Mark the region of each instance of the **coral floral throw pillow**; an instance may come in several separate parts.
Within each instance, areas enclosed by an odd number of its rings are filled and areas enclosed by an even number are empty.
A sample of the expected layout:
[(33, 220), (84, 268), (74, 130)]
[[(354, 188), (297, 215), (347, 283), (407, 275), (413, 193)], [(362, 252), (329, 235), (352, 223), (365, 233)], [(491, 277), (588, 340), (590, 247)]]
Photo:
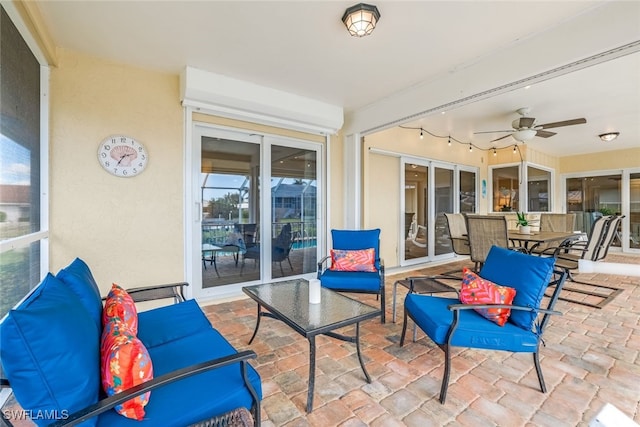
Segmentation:
[[(469, 269), (465, 268), (463, 270), (461, 289), (459, 299), (464, 304), (511, 304), (516, 294), (516, 290), (510, 287), (501, 286), (480, 277)], [(501, 326), (505, 324), (510, 314), (510, 309), (506, 308), (490, 308), (486, 309), (475, 309), (479, 314)]]
[(355, 250), (342, 250), (332, 249), (331, 254), (332, 264), (330, 269), (336, 271), (351, 271), (372, 272), (376, 272), (375, 261), (375, 248), (370, 248), (369, 249)]
[[(101, 343), (101, 373), (102, 385), (105, 392), (109, 396), (128, 389), (153, 378), (153, 370), (151, 358), (143, 343), (135, 336), (124, 322), (117, 318), (108, 322), (103, 331)], [(116, 411), (125, 417), (137, 420), (143, 420), (145, 415), (144, 407), (149, 403), (150, 391), (115, 406)]]

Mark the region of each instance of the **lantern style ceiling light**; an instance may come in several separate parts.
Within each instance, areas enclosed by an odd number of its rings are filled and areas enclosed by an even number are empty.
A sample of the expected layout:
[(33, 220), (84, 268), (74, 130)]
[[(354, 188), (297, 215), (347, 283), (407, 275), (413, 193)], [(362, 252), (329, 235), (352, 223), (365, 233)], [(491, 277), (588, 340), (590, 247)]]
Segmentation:
[(357, 37), (363, 37), (369, 35), (374, 29), (380, 17), (380, 14), (376, 6), (361, 3), (354, 6), (347, 8), (342, 18), (342, 20), (351, 35)]
[(604, 133), (599, 135), (600, 139), (605, 142), (610, 142), (614, 140), (618, 137), (620, 133), (618, 132), (607, 132), (609, 133)]

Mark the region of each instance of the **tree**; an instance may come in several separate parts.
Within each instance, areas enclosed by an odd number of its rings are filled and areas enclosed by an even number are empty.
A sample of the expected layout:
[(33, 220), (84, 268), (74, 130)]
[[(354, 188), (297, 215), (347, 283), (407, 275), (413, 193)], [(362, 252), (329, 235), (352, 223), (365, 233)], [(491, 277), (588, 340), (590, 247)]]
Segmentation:
[(211, 218), (224, 218), (235, 217), (237, 214), (238, 206), (240, 202), (238, 193), (228, 193), (223, 196), (218, 198), (212, 198), (209, 202), (209, 207)]

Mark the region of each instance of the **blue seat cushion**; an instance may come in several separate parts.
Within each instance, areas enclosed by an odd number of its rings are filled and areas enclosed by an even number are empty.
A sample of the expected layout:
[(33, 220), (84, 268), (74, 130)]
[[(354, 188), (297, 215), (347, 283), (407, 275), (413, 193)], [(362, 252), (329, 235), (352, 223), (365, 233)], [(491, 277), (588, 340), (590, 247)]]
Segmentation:
[[(513, 324), (508, 322), (502, 327), (488, 320), (471, 309), (460, 310), (459, 323), (451, 342), (452, 346), (510, 351), (515, 352), (536, 352), (538, 347), (538, 337), (529, 330), (525, 330)], [(405, 299), (405, 310), (410, 313), (416, 324), (438, 345), (446, 344), (447, 334), (453, 321), (453, 312), (448, 309), (448, 305), (460, 304), (459, 299), (416, 294), (409, 294)]]
[[(193, 376), (152, 390), (149, 402), (145, 408), (146, 414), (144, 421), (138, 421), (126, 418), (111, 410), (100, 415), (97, 425), (106, 427), (119, 426), (143, 426), (182, 427), (242, 407), (251, 408), (253, 401), (250, 394), (244, 385), (239, 364), (235, 364)], [(236, 351), (224, 337), (214, 329), (210, 327), (193, 334), (150, 348), (149, 352), (152, 358), (155, 378), (174, 370), (216, 358), (236, 353)], [(248, 378), (261, 400), (262, 396), (261, 381), (259, 375), (251, 366), (247, 365)]]
[[(67, 286), (49, 273), (28, 298), (7, 316), (0, 326), (0, 356), (5, 373), (10, 382), (17, 400), (25, 410), (44, 411), (60, 416), (81, 409), (98, 401), (100, 386), (100, 331), (76, 294)], [(49, 424), (53, 420), (44, 418), (33, 420), (39, 425)], [(80, 425), (93, 426), (96, 420), (90, 420)]]
[[(512, 304), (527, 307), (538, 308), (541, 302), (547, 287), (552, 277), (555, 260), (551, 257), (544, 257), (534, 256), (502, 248), (494, 245), (490, 250), (485, 263), (480, 272), (480, 276), (497, 284), (514, 288), (516, 293)], [(523, 311), (512, 311), (509, 321), (527, 330), (531, 331), (538, 313)]]
[(59, 271), (56, 277), (68, 286), (79, 298), (83, 306), (87, 309), (99, 328), (101, 328), (102, 310), (102, 302), (100, 292), (97, 284), (87, 264), (79, 258), (76, 258), (70, 265)]
[(376, 293), (380, 292), (381, 284), (381, 275), (377, 272), (357, 272), (343, 271), (325, 270), (320, 277), (321, 285), (329, 289), (346, 291), (365, 292)]
[(181, 303), (169, 305), (138, 313), (138, 337), (144, 344), (147, 349), (151, 349), (157, 346), (186, 337), (204, 330), (211, 329), (211, 324), (202, 311), (195, 300), (189, 300)]

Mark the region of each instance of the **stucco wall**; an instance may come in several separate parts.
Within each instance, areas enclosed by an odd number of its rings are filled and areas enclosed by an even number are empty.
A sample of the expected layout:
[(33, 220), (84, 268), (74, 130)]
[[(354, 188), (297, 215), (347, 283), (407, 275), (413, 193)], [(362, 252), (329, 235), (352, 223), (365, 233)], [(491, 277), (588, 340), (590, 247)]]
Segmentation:
[(625, 150), (609, 151), (590, 154), (570, 156), (564, 157), (560, 159), (560, 173), (571, 173), (589, 171), (612, 170), (619, 170), (625, 168), (636, 168), (640, 167), (640, 141), (638, 141), (639, 148)]
[[(113, 63), (61, 49), (59, 53), (59, 66), (51, 70), (50, 97), (50, 266), (54, 273), (77, 257), (83, 258), (90, 266), (104, 294), (114, 281), (127, 287), (183, 280), (183, 155), (182, 108), (179, 101), (179, 76), (153, 72)], [(125, 134), (138, 140), (146, 146), (150, 158), (146, 171), (132, 178), (117, 178), (105, 172), (97, 161), (98, 145), (103, 138), (115, 134)]]

